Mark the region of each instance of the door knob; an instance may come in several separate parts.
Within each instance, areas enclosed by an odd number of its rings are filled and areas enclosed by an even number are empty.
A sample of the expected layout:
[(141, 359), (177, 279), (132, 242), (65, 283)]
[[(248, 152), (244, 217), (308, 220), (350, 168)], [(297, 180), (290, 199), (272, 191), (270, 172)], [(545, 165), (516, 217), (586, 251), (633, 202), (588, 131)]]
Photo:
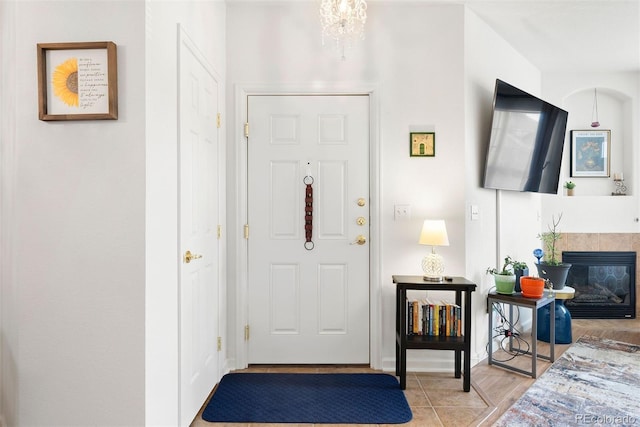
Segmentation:
[(359, 245), (364, 245), (366, 242), (366, 237), (362, 235), (358, 235), (355, 241), (350, 244), (352, 245), (356, 244)]
[(202, 258), (202, 255), (200, 254), (193, 254), (189, 251), (191, 250), (187, 250), (184, 255), (183, 259), (184, 263), (189, 263), (193, 260), (197, 259)]

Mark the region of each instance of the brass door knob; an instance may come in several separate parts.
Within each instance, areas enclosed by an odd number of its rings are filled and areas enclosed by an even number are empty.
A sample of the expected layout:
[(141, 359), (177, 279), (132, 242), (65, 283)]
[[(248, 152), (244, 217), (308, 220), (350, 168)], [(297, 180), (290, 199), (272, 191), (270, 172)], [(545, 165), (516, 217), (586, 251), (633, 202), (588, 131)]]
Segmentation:
[(362, 235), (358, 235), (355, 241), (350, 244), (354, 245), (355, 244), (360, 245), (364, 245), (366, 242), (366, 237)]
[(193, 254), (189, 251), (191, 250), (187, 250), (184, 255), (183, 258), (184, 263), (189, 263), (193, 260), (197, 259), (202, 258), (202, 255), (200, 254)]

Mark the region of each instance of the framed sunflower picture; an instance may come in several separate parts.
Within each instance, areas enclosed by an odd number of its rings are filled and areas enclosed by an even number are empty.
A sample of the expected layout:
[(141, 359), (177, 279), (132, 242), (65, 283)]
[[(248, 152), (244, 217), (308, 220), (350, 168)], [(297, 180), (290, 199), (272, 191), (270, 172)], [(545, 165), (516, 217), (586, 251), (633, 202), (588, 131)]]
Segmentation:
[(118, 118), (117, 97), (117, 57), (116, 44), (112, 42), (75, 42), (73, 43), (47, 43), (37, 44), (38, 89), (39, 119), (44, 121), (67, 120), (114, 120)]

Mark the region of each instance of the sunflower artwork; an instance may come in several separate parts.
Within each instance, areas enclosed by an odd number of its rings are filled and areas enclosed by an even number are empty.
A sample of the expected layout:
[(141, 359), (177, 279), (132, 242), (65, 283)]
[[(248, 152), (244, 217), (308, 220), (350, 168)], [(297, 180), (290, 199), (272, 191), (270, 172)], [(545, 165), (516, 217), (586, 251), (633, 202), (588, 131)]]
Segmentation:
[(79, 103), (78, 88), (78, 63), (77, 58), (73, 57), (68, 59), (56, 67), (53, 73), (52, 83), (54, 94), (57, 97), (68, 106), (78, 107)]
[(112, 42), (80, 42), (76, 43), (50, 43), (38, 44), (39, 119), (44, 120), (78, 120), (117, 119), (117, 84), (116, 45)]

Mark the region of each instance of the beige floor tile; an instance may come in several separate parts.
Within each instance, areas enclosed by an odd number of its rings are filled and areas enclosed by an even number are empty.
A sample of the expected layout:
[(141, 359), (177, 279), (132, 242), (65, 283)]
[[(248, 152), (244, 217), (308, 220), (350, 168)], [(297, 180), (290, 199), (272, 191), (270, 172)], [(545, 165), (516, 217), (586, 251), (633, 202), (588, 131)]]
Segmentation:
[(458, 427), (467, 426), (474, 426), (487, 417), (496, 409), (494, 408), (486, 408), (486, 410), (480, 411), (476, 408), (454, 407), (437, 407), (434, 408), (440, 420), (445, 427), (452, 426)]
[(419, 389), (405, 389), (404, 393), (410, 408), (423, 407), (432, 407), (431, 403), (426, 395), (423, 390)]
[(471, 388), (470, 392), (466, 392), (462, 390), (436, 389), (426, 390), (426, 393), (433, 407), (465, 407), (484, 408), (488, 407), (487, 403), (479, 396), (475, 389)]
[(407, 423), (403, 424), (388, 424), (380, 425), (380, 427), (395, 427), (399, 426), (406, 427), (443, 427), (435, 411), (430, 407), (419, 407), (417, 408), (412, 408), (413, 417), (411, 421)]

